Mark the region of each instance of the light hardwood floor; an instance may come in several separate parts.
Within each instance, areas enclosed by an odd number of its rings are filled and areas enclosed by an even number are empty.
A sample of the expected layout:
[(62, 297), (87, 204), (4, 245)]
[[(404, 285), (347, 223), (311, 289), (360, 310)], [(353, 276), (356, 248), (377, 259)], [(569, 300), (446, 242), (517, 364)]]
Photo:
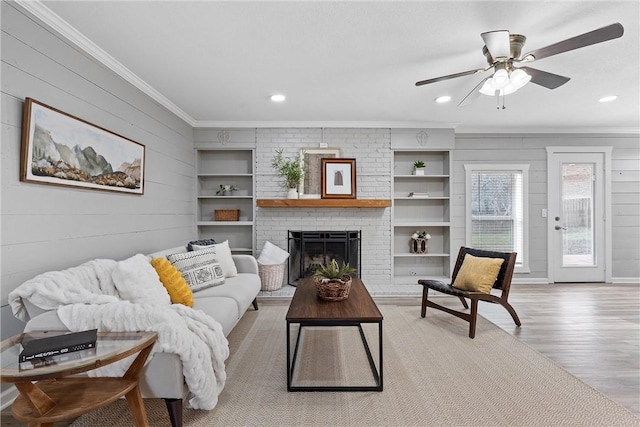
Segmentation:
[[(507, 312), (500, 306), (484, 303), (479, 304), (479, 311), (481, 315), (539, 352), (545, 355), (569, 372), (636, 414), (640, 416), (640, 284), (571, 284), (521, 285), (513, 284), (509, 299), (521, 319), (522, 327), (516, 327)], [(378, 304), (420, 305), (420, 299), (416, 297), (375, 297)], [(21, 425), (13, 420), (9, 409), (5, 409), (0, 420), (2, 426), (12, 427)], [(260, 298), (260, 304), (288, 304), (288, 298)], [(437, 301), (457, 308), (461, 305), (456, 298), (443, 296)], [(69, 423), (56, 423), (56, 427), (65, 426)], [(463, 321), (451, 316), (451, 322)]]

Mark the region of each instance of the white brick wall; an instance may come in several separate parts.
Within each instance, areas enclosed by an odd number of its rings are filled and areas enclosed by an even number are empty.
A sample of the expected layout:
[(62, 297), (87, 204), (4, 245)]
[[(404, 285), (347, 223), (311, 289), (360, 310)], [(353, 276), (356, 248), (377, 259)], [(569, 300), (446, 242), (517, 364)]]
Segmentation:
[[(356, 173), (357, 197), (364, 199), (389, 199), (391, 195), (391, 138), (389, 129), (346, 129), (338, 128), (324, 129), (316, 128), (256, 129), (256, 194), (258, 198), (285, 198), (286, 192), (270, 164), (276, 149), (283, 148), (285, 157), (297, 156), (302, 148), (317, 148), (323, 140), (330, 147), (341, 148), (343, 158), (356, 158)], [(258, 253), (267, 240), (283, 248), (287, 248), (288, 230), (361, 230), (362, 278), (367, 285), (387, 285), (391, 283), (391, 209), (332, 208), (302, 209), (257, 208), (255, 225)]]

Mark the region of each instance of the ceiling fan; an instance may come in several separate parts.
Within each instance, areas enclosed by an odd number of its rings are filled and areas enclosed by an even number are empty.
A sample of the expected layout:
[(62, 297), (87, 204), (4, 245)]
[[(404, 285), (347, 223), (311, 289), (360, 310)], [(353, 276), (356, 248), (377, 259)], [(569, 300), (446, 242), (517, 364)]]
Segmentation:
[(482, 50), (490, 67), (471, 70), (415, 82), (415, 86), (420, 86), (483, 72), (493, 69), (493, 74), (480, 82), (458, 105), (463, 106), (469, 104), (481, 94), (499, 97), (507, 95), (514, 92), (529, 82), (534, 83), (549, 89), (554, 89), (568, 82), (570, 78), (526, 66), (516, 67), (520, 63), (528, 63), (565, 52), (621, 37), (624, 31), (623, 26), (619, 23), (615, 23), (608, 26), (585, 33), (521, 55), (522, 49), (526, 41), (526, 37), (519, 34), (512, 34), (507, 30), (490, 31), (480, 34), (485, 44)]

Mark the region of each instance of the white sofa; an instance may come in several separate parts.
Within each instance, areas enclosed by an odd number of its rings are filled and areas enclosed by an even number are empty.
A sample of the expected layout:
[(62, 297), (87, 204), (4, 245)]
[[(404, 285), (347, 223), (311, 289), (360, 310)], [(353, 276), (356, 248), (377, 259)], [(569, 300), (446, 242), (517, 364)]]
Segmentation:
[[(224, 284), (194, 292), (193, 297), (194, 302), (193, 309), (202, 311), (211, 316), (221, 324), (225, 336), (227, 336), (251, 304), (256, 311), (258, 307), (256, 298), (261, 288), (257, 260), (251, 255), (232, 255), (238, 272), (238, 276), (226, 278)], [(165, 400), (172, 426), (177, 427), (182, 426), (182, 403), (188, 391), (186, 387), (180, 358), (174, 353), (156, 352), (143, 371), (141, 382), (141, 391), (144, 398), (161, 398)], [(25, 326), (25, 332), (40, 330), (68, 330), (59, 318), (55, 309), (46, 311), (36, 305), (32, 301), (24, 300), (23, 303), (30, 319)], [(178, 247), (153, 253), (148, 256), (155, 258), (186, 251), (186, 247)]]

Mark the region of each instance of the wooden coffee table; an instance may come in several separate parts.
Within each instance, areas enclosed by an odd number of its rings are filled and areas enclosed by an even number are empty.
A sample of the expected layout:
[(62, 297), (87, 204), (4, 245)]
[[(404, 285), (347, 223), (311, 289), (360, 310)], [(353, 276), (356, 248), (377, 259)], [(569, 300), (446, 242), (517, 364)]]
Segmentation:
[[(12, 406), (12, 412), (15, 418), (32, 426), (53, 427), (53, 423), (74, 418), (108, 404), (124, 396), (137, 426), (149, 426), (139, 387), (139, 375), (158, 336), (154, 332), (106, 332), (98, 334), (95, 353), (84, 355), (80, 358), (35, 368), (18, 364), (18, 355), (22, 348), (20, 343), (24, 333), (1, 342), (1, 383), (14, 383), (20, 392)], [(112, 377), (90, 377), (73, 375), (89, 371), (121, 360), (137, 353), (138, 354), (122, 378)]]
[[(287, 328), (287, 385), (288, 391), (383, 391), (383, 338), (382, 327), (383, 317), (363, 283), (360, 279), (353, 279), (349, 295), (346, 300), (333, 302), (325, 301), (320, 299), (315, 285), (311, 279), (304, 279), (299, 281), (286, 316)], [(293, 386), (292, 381), (303, 328), (312, 326), (353, 326), (358, 328), (375, 382), (374, 386)], [(366, 323), (373, 323), (378, 325), (378, 337), (379, 351), (377, 368), (362, 327)], [(295, 347), (292, 358), (291, 351), (291, 324), (299, 324)]]

